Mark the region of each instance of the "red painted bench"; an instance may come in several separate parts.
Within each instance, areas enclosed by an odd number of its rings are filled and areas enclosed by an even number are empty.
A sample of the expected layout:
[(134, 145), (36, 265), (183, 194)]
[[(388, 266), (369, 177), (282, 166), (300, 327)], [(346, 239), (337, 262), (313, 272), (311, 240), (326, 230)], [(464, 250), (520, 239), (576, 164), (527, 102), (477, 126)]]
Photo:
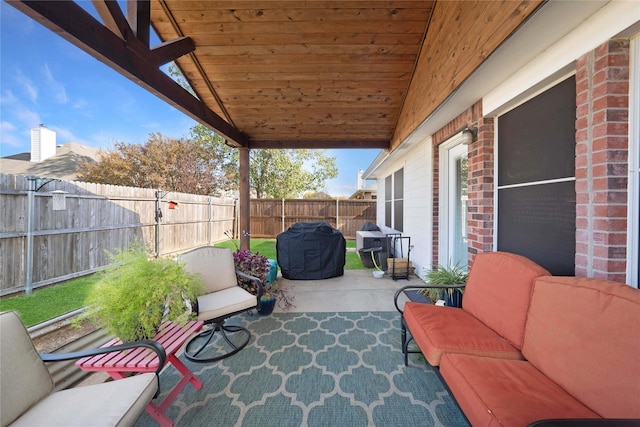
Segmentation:
[[(178, 358), (176, 354), (190, 336), (202, 329), (203, 321), (191, 321), (184, 325), (167, 322), (163, 323), (158, 334), (153, 339), (164, 347), (167, 357), (167, 365), (172, 364), (183, 376), (179, 383), (175, 386), (163, 401), (158, 405), (151, 402), (147, 405), (146, 411), (152, 416), (164, 427), (173, 426), (173, 421), (163, 413), (175, 398), (189, 382), (197, 389), (202, 389), (202, 383)], [(136, 349), (111, 353), (80, 359), (75, 363), (79, 368), (86, 371), (102, 371), (107, 373), (116, 380), (124, 378), (128, 372), (155, 372), (158, 367), (159, 361), (157, 355), (148, 349), (140, 348)], [(121, 340), (113, 339), (102, 347), (107, 347), (122, 344)]]

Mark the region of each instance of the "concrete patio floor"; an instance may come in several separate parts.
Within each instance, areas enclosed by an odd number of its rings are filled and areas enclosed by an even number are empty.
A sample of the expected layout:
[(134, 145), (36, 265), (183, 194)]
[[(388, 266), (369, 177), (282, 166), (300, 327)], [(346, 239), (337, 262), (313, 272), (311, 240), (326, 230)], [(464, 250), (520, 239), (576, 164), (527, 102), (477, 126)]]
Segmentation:
[[(396, 311), (393, 299), (397, 289), (410, 284), (421, 284), (420, 279), (412, 275), (409, 280), (401, 279), (394, 281), (387, 274), (381, 279), (374, 278), (371, 270), (345, 270), (343, 276), (328, 279), (316, 280), (292, 280), (283, 278), (280, 274), (277, 279), (279, 286), (289, 290), (289, 295), (294, 297), (292, 301), (293, 307), (286, 312), (349, 312), (372, 311)], [(281, 308), (277, 305), (273, 312), (282, 312)]]

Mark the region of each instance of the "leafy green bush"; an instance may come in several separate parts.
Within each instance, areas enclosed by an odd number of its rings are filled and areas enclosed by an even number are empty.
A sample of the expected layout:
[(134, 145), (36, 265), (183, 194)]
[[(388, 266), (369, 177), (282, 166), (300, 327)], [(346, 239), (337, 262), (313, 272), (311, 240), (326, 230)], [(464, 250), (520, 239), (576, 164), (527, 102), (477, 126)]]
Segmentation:
[(86, 302), (89, 307), (87, 316), (124, 341), (131, 341), (151, 338), (155, 336), (162, 321), (185, 322), (195, 314), (191, 312), (191, 306), (188, 302), (203, 292), (203, 285), (198, 277), (186, 271), (181, 264), (172, 260), (150, 260), (142, 247), (135, 243), (126, 251), (117, 251), (110, 255), (112, 264), (101, 273), (101, 277), (89, 294)]

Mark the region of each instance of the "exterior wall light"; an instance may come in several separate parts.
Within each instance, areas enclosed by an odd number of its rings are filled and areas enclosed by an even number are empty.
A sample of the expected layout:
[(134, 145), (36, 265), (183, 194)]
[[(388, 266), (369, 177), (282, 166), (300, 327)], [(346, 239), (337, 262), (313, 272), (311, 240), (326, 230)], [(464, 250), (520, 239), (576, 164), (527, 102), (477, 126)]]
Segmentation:
[(461, 143), (465, 145), (469, 145), (474, 142), (475, 137), (476, 137), (478, 132), (478, 128), (476, 127), (471, 127), (471, 128), (467, 126), (462, 131), (462, 141)]

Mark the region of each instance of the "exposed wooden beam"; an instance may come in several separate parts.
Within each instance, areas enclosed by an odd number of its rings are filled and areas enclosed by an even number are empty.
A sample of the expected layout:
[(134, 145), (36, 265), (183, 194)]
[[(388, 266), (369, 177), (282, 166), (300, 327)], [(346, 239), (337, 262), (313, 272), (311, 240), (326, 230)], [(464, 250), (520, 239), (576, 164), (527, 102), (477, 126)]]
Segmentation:
[(382, 139), (380, 140), (359, 140), (355, 139), (351, 140), (308, 140), (250, 140), (249, 145), (250, 149), (336, 149), (340, 148), (359, 149), (390, 149), (390, 141)]
[(83, 50), (202, 124), (212, 129), (227, 139), (229, 144), (235, 146), (248, 146), (248, 142), (244, 134), (224, 120), (159, 69), (156, 64), (157, 58), (149, 49), (145, 51), (140, 49), (141, 42), (135, 38), (138, 43), (125, 42), (73, 1), (45, 1), (7, 0), (8, 3)]
[(149, 48), (150, 43), (150, 14), (151, 8), (149, 0), (127, 0), (127, 19), (137, 38)]
[(108, 0), (92, 0), (92, 4), (98, 13), (105, 27), (106, 27), (123, 40), (127, 40), (127, 35), (132, 32), (132, 30), (124, 15), (116, 2)]
[(192, 39), (188, 37), (179, 37), (181, 38), (165, 42), (152, 48), (151, 51), (154, 55), (156, 59), (156, 65), (158, 66), (163, 65), (191, 52), (195, 51), (195, 45)]

